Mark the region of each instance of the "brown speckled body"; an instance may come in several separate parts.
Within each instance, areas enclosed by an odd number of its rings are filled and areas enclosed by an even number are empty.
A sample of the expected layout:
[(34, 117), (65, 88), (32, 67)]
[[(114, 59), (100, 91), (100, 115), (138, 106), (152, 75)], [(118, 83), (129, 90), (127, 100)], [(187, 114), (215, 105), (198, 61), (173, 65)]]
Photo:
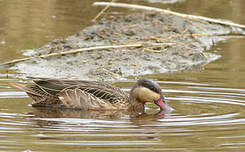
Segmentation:
[(158, 100), (162, 95), (159, 85), (151, 80), (146, 79), (142, 79), (137, 82), (131, 90), (129, 94), (123, 91), (119, 88), (104, 82), (87, 81), (77, 80), (64, 80), (44, 78), (33, 78), (34, 84), (30, 85), (26, 85), (17, 83), (11, 83), (9, 84), (24, 91), (33, 99), (32, 105), (36, 107), (42, 106), (46, 107), (47, 106), (57, 108), (69, 108), (85, 110), (130, 110), (140, 112), (144, 111), (144, 106), (145, 102), (149, 102)]

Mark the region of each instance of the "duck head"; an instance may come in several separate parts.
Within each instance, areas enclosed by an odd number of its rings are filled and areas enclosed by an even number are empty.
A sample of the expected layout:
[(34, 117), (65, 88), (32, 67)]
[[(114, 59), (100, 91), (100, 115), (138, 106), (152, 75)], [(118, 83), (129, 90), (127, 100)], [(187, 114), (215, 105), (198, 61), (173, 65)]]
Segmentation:
[(139, 79), (132, 89), (130, 93), (130, 96), (131, 100), (135, 106), (143, 105), (143, 109), (146, 102), (152, 102), (159, 106), (161, 110), (163, 110), (167, 111), (171, 109), (171, 107), (169, 107), (165, 98), (162, 93), (162, 91), (160, 87), (157, 83), (152, 80), (148, 79)]

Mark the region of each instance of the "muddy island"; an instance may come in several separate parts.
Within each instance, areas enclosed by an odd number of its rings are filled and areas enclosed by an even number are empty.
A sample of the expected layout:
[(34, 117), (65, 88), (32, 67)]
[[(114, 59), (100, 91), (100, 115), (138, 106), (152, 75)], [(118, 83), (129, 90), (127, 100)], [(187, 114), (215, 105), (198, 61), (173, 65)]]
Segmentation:
[[(82, 30), (67, 38), (55, 40), (48, 44), (36, 50), (30, 59), (18, 63), (10, 68), (19, 71), (25, 75), (32, 76), (76, 79), (99, 80), (116, 80), (125, 79), (130, 76), (137, 76), (141, 75), (181, 71), (200, 67), (204, 64), (218, 59), (220, 55), (208, 52), (214, 44), (220, 41), (226, 40), (228, 34), (240, 34), (245, 32), (240, 28), (236, 28), (207, 22), (198, 20), (197, 21), (172, 15), (168, 15), (161, 13), (148, 11), (130, 14), (125, 16), (112, 16), (102, 19), (93, 25)], [(71, 50), (76, 53), (59, 54), (58, 53), (70, 51)], [(75, 51), (82, 48), (93, 48), (80, 51)], [(46, 55), (48, 57), (39, 57)]]

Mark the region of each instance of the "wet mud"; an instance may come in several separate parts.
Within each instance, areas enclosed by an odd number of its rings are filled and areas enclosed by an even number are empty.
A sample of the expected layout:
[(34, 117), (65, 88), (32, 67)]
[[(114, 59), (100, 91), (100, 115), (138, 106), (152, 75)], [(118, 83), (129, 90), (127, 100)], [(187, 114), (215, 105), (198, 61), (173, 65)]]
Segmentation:
[(25, 76), (34, 76), (93, 80), (116, 80), (125, 79), (130, 76), (136, 76), (148, 74), (163, 73), (187, 70), (202, 66), (202, 64), (208, 63), (219, 58), (220, 55), (207, 52), (214, 44), (225, 39), (222, 35), (241, 32), (241, 29), (237, 29), (217, 24), (213, 24), (203, 21), (195, 21), (175, 16), (152, 12), (146, 13), (137, 13), (124, 16), (116, 16), (101, 20), (97, 23), (78, 32), (74, 35), (67, 38), (55, 40), (45, 46), (36, 50), (31, 56), (36, 56), (89, 47), (109, 45), (143, 44), (139, 47), (129, 47), (113, 49), (92, 50), (74, 54), (44, 58), (37, 58), (23, 62), (17, 64), (11, 68), (19, 71)]

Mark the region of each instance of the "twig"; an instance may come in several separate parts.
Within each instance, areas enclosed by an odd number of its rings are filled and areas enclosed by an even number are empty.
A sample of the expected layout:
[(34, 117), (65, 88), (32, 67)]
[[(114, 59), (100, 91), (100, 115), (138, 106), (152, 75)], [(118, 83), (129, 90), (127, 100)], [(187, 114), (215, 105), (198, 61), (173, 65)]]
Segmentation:
[(115, 7), (119, 7), (128, 8), (144, 10), (153, 11), (161, 12), (167, 14), (169, 14), (177, 16), (194, 20), (203, 20), (208, 22), (220, 24), (228, 26), (232, 26), (240, 28), (245, 29), (245, 26), (240, 24), (232, 23), (234, 22), (221, 20), (201, 16), (199, 16), (184, 14), (180, 13), (171, 11), (169, 10), (157, 8), (146, 6), (131, 4), (122, 3), (118, 3), (100, 2), (96, 2), (92, 4), (95, 5), (102, 5), (100, 6), (109, 5)]
[[(103, 8), (92, 20), (92, 22), (96, 22), (97, 19), (111, 6), (109, 5), (105, 5), (107, 6)], [(110, 4), (111, 3), (116, 1), (115, 0), (111, 0)]]
[[(72, 50), (61, 52), (54, 53), (42, 55), (34, 57), (29, 57), (20, 59), (16, 59), (11, 61), (0, 64), (0, 68), (3, 68), (7, 66), (15, 64), (21, 62), (37, 58), (46, 58), (50, 57), (57, 56), (65, 55), (78, 53), (86, 51), (97, 50), (109, 49), (124, 48), (137, 47), (141, 47), (145, 45), (145, 43), (135, 43), (137, 44), (120, 45), (103, 46), (98, 46), (86, 48), (84, 48)], [(175, 43), (153, 43), (150, 45), (155, 46), (172, 45)]]
[[(214, 36), (216, 35), (206, 34), (200, 34), (196, 33), (190, 34), (184, 34), (180, 33), (182, 34), (176, 34), (172, 35), (169, 37), (170, 39), (183, 36), (187, 36), (185, 37), (192, 36), (200, 37), (207, 36)], [(218, 36), (222, 36), (224, 35), (220, 35)]]

